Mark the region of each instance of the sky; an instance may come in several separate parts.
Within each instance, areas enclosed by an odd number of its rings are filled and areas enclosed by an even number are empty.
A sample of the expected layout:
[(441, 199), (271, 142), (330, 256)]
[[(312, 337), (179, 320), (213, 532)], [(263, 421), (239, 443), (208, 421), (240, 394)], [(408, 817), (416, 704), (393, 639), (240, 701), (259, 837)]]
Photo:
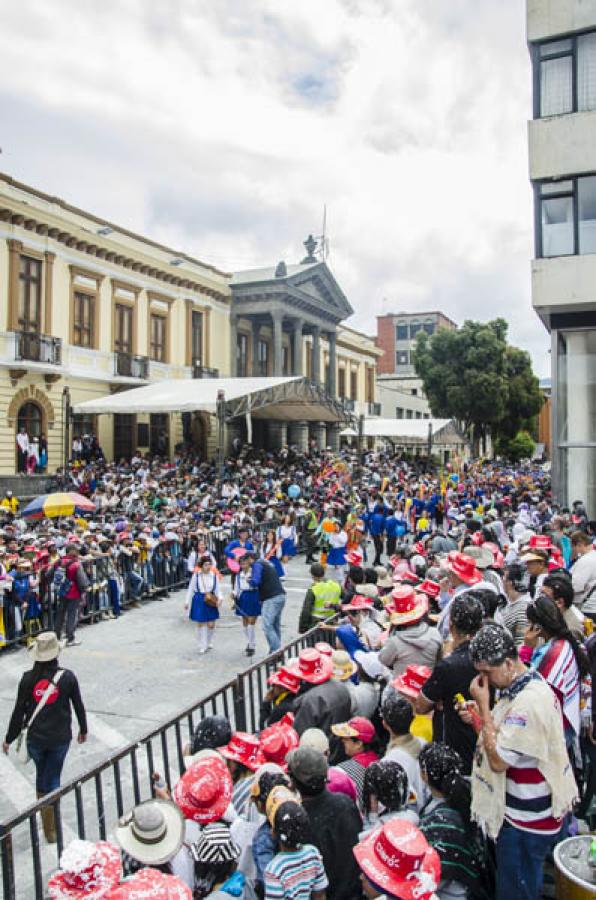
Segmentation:
[(527, 172), (527, 121), (531, 114), (531, 71), (525, 39), (524, 3), (512, 0), (133, 0), (22, 0), (3, 9), (0, 40), (0, 169), (16, 178), (132, 230), (229, 271), (301, 261), (305, 236), (321, 234), (324, 206), (327, 210), (328, 263), (356, 312), (348, 324), (374, 335), (377, 314), (440, 310), (457, 321), (505, 317), (510, 323), (510, 340), (531, 352), (538, 376), (548, 375), (548, 337), (531, 307), (532, 201)]

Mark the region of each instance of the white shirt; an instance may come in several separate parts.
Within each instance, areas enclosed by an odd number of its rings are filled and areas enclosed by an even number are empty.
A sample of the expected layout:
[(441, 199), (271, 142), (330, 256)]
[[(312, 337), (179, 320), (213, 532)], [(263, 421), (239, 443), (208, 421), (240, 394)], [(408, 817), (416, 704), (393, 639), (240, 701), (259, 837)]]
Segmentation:
[(572, 583), (574, 591), (574, 604), (581, 606), (592, 588), (596, 585), (596, 551), (592, 549), (578, 557), (571, 570)]
[(19, 432), (16, 438), (17, 444), (20, 450), (24, 453), (28, 453), (29, 447), (29, 439), (28, 434)]

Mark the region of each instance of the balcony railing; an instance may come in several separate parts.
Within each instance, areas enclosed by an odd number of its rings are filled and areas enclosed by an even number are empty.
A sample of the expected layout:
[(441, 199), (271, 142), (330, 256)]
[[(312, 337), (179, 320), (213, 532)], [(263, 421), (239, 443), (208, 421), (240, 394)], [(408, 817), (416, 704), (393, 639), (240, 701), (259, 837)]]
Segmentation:
[(114, 371), (116, 375), (121, 376), (143, 379), (147, 379), (149, 375), (149, 361), (148, 357), (136, 355), (127, 352), (119, 351), (115, 351), (114, 356)]
[(60, 365), (62, 358), (62, 339), (33, 332), (15, 332), (15, 360), (25, 360), (54, 365)]
[(195, 361), (192, 367), (192, 377), (196, 379), (219, 378), (219, 369), (206, 367)]
[(355, 400), (351, 398), (343, 397), (345, 398), (341, 398), (341, 402), (344, 408), (348, 412), (355, 412)]
[(381, 416), (381, 404), (377, 402), (367, 402), (367, 415), (372, 416)]

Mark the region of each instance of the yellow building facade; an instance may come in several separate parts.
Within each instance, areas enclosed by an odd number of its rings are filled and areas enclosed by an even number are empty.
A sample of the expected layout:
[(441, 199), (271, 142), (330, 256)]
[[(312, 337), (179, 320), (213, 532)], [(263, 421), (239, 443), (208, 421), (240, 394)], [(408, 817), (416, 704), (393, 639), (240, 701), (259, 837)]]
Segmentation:
[[(193, 441), (205, 454), (214, 450), (215, 428), (207, 415), (185, 420), (181, 415), (74, 417), (66, 429), (69, 407), (88, 400), (162, 379), (259, 374), (313, 374), (314, 347), (318, 350), (320, 372), (327, 373), (328, 389), (356, 413), (375, 413), (375, 368), (379, 352), (372, 339), (342, 325), (347, 310), (337, 310), (332, 333), (320, 335), (317, 326), (300, 328), (300, 336), (262, 321), (254, 336), (254, 318), (243, 316), (234, 296), (235, 277), (192, 257), (144, 238), (0, 174), (0, 469), (0, 474), (13, 474), (17, 468), (17, 434), (23, 427), (29, 436), (47, 439), (49, 472), (61, 466), (75, 436), (94, 431), (108, 459), (126, 457), (137, 451), (172, 449), (184, 439)], [(333, 280), (325, 264), (325, 271), (309, 272), (311, 280)], [(274, 351), (281, 347), (281, 355), (276, 362)]]

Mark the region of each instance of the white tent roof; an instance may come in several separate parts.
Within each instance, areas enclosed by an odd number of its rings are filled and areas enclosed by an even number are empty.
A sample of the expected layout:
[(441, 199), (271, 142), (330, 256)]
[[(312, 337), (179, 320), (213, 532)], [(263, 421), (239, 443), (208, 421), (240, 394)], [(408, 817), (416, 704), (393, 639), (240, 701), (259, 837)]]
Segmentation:
[(328, 397), (321, 388), (313, 385), (303, 377), (290, 376), (286, 377), (266, 377), (195, 379), (168, 379), (76, 404), (72, 407), (75, 414), (124, 414), (179, 413), (198, 411), (216, 414), (218, 392), (223, 390), (226, 406), (226, 418), (249, 414), (256, 418), (269, 418), (291, 421), (301, 420), (335, 422), (347, 420), (347, 416), (341, 404)]
[(369, 437), (382, 437), (413, 440), (427, 440), (429, 432), (429, 426), (431, 427), (433, 436), (454, 421), (449, 419), (392, 419), (371, 417), (364, 420), (364, 436)]

